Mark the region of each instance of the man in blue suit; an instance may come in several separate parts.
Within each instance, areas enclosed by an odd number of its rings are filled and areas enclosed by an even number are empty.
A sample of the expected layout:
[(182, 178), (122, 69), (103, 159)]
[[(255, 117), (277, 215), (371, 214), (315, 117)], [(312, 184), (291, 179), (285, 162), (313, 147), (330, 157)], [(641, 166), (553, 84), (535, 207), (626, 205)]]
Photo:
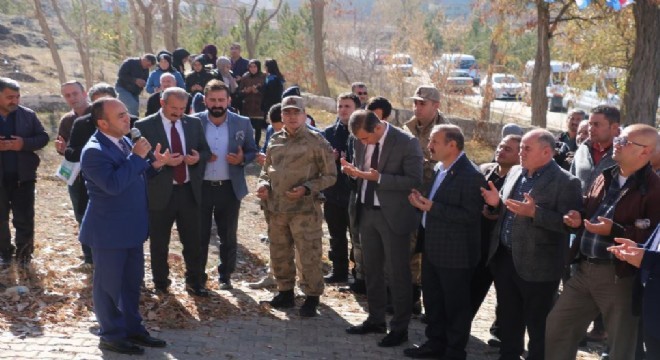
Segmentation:
[(206, 165), (202, 184), (200, 260), (202, 278), (206, 278), (206, 267), (211, 231), (211, 218), (214, 216), (220, 241), (220, 263), (218, 268), (220, 288), (224, 290), (232, 289), (230, 277), (236, 266), (237, 246), (237, 230), (241, 199), (248, 193), (244, 167), (255, 159), (258, 149), (254, 139), (253, 130), (249, 118), (241, 116), (227, 110), (231, 100), (228, 87), (220, 80), (212, 80), (205, 86), (204, 93), (207, 110), (193, 115), (202, 121), (207, 142), (211, 150), (211, 156)]
[(151, 163), (145, 159), (152, 146), (143, 137), (132, 146), (123, 135), (129, 132), (130, 122), (128, 111), (122, 102), (113, 98), (102, 98), (92, 103), (92, 116), (98, 129), (83, 149), (81, 157), (81, 167), (89, 195), (89, 203), (82, 221), (79, 238), (81, 243), (93, 249), (93, 259), (95, 266), (93, 288), (94, 311), (100, 326), (100, 349), (127, 354), (143, 354), (145, 349), (137, 345), (153, 347), (165, 347), (165, 341), (151, 337), (143, 325), (139, 310), (140, 289), (144, 275), (144, 262), (143, 245), (148, 235), (148, 212), (145, 173), (152, 168), (160, 168), (169, 158), (169, 152), (160, 153), (160, 145), (156, 145), (155, 161)]
[(613, 240), (622, 245), (614, 246), (607, 248), (620, 260), (625, 261), (634, 266), (640, 269), (640, 279), (644, 288), (642, 302), (642, 320), (644, 335), (644, 342), (646, 349), (646, 359), (660, 359), (660, 307), (657, 305), (660, 304), (660, 225), (658, 225), (654, 232), (644, 244), (637, 244), (633, 240), (624, 238), (616, 238)]

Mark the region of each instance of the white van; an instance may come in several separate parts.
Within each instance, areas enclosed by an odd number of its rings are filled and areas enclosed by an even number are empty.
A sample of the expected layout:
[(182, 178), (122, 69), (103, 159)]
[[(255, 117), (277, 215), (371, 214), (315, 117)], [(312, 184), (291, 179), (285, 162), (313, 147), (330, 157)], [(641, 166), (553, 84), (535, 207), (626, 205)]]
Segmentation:
[[(568, 62), (558, 61), (553, 61), (550, 62), (551, 71), (546, 89), (546, 93), (549, 101), (549, 111), (561, 111), (564, 109), (564, 105), (563, 101), (569, 86), (569, 74), (579, 68), (579, 64), (572, 64)], [(533, 76), (535, 61), (531, 60), (526, 63), (524, 75), (525, 81), (530, 82)]]
[(456, 54), (443, 54), (439, 59), (434, 61), (432, 71), (439, 71), (443, 73), (446, 73), (454, 69), (467, 70), (471, 77), (472, 77), (474, 86), (478, 86), (481, 80), (478, 65), (474, 56), (467, 54)]
[(604, 68), (592, 67), (586, 71), (587, 76), (594, 79), (591, 86), (586, 89), (569, 88), (563, 100), (563, 106), (568, 110), (575, 108), (583, 110), (587, 112), (598, 105), (605, 104), (620, 107), (621, 103), (621, 99), (618, 94), (619, 82), (625, 77), (625, 70), (616, 68)]

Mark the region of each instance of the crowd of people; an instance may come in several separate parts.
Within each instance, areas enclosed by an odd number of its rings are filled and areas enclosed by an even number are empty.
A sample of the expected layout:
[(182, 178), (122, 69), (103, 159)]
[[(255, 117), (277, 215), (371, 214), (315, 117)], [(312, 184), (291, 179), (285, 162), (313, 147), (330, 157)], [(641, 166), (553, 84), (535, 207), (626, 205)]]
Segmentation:
[[(463, 130), (438, 111), (442, 94), (433, 86), (419, 86), (412, 97), (414, 116), (400, 128), (388, 123), (393, 106), (385, 97), (369, 97), (366, 83), (357, 83), (336, 98), (337, 116), (333, 125), (317, 130), (297, 86), (284, 90), (285, 81), (274, 59), (266, 60), (263, 74), (260, 61), (242, 59), (239, 44), (232, 44), (229, 57), (218, 56), (218, 49), (210, 44), (195, 58), (185, 49), (128, 59), (121, 64), (115, 86), (100, 82), (86, 90), (79, 81), (61, 84), (61, 95), (72, 110), (62, 117), (54, 147), (68, 162), (80, 164), (81, 173), (68, 187), (84, 257), (83, 267), (93, 272), (94, 311), (100, 326), (100, 349), (141, 355), (144, 346), (163, 347), (167, 343), (148, 334), (137, 308), (144, 275), (143, 243), (148, 239), (154, 292), (166, 295), (172, 282), (168, 264), (170, 236), (174, 222), (183, 248), (186, 291), (193, 296), (208, 297), (210, 228), (215, 220), (220, 247), (217, 277), (221, 290), (230, 290), (237, 260), (237, 231), (241, 201), (252, 190), (260, 200), (268, 230), (270, 257), (268, 276), (250, 287), (276, 286), (277, 292), (268, 303), (275, 308), (293, 308), (295, 281), (306, 296), (298, 315), (315, 317), (326, 284), (345, 284), (343, 291), (366, 295), (369, 315), (363, 323), (346, 328), (347, 334), (386, 334), (376, 345), (389, 348), (407, 343), (410, 315), (424, 313), (426, 341), (402, 351), (410, 358), (465, 359), (472, 322), (493, 283), (497, 294), (497, 307), (489, 344), (500, 348), (500, 360), (519, 359), (525, 352), (525, 331), (529, 334), (526, 359), (574, 359), (591, 323), (607, 342), (607, 352), (615, 359), (660, 359), (659, 275), (660, 231), (660, 133), (652, 126), (637, 124), (621, 127), (619, 109), (606, 105), (567, 114), (566, 131), (556, 136), (542, 128), (526, 132), (516, 124), (505, 125), (492, 162), (476, 166), (465, 153), (466, 138)], [(33, 111), (19, 105), (20, 85), (11, 79), (0, 78), (0, 159), (2, 179), (0, 190), (0, 256), (3, 266), (15, 261), (28, 268), (34, 249), (34, 191), (39, 157), (34, 153), (50, 140)], [(323, 221), (329, 230), (332, 271), (324, 277), (322, 263)], [(256, 189), (248, 189), (244, 167), (254, 161), (262, 167)], [(139, 119), (139, 97), (143, 89), (151, 94), (146, 115)], [(10, 211), (16, 233), (13, 246), (9, 229)]]

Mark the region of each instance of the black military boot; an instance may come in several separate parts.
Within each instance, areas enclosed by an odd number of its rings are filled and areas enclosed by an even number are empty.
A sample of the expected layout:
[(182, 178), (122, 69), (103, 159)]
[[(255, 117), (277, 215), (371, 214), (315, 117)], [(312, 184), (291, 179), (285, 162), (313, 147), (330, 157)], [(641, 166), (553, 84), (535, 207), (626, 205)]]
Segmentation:
[(294, 293), (294, 289), (285, 291), (281, 291), (269, 302), (272, 307), (280, 309), (286, 308), (290, 308), (295, 306)]
[(317, 315), (317, 310), (316, 312), (317, 307), (319, 304), (319, 296), (306, 296), (305, 302), (303, 304), (299, 310), (299, 315), (303, 317), (313, 317)]

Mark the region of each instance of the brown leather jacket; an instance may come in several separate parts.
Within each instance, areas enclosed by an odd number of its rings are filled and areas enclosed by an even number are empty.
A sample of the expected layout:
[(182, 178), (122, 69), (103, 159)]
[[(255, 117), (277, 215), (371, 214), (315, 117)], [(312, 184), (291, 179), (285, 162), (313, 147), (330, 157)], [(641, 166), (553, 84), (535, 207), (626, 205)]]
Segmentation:
[[(631, 183), (616, 205), (613, 218), (614, 222), (610, 236), (614, 246), (614, 237), (627, 238), (642, 244), (648, 239), (660, 220), (660, 179), (648, 163), (629, 178)], [(611, 181), (615, 180), (619, 173), (618, 165), (604, 170), (595, 180), (585, 197), (585, 204), (583, 218), (588, 220), (596, 212), (604, 196), (605, 190), (609, 188)], [(619, 277), (634, 275), (635, 268), (624, 262), (616, 260), (616, 272)], [(569, 258), (573, 260), (579, 252), (581, 236), (584, 229), (580, 229), (570, 251)], [(651, 222), (644, 227), (640, 223), (647, 219)]]

